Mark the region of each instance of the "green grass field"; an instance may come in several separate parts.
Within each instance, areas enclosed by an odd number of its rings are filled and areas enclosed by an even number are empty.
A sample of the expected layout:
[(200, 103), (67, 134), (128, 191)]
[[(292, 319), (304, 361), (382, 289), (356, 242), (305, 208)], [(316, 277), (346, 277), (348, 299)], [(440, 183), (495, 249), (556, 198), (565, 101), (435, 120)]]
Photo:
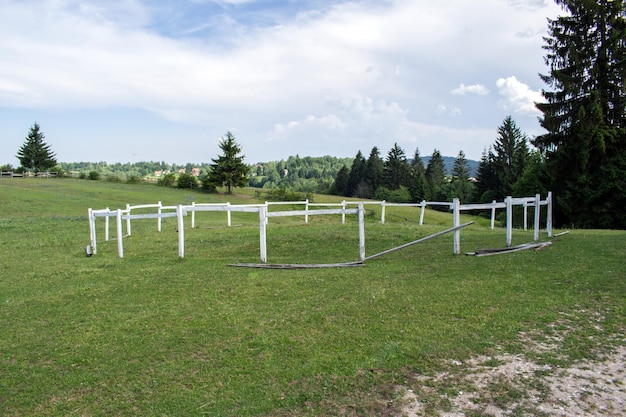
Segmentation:
[[(626, 314), (626, 231), (573, 230), (545, 249), (479, 258), (453, 254), (451, 234), (368, 261), (365, 267), (285, 270), (237, 268), (227, 264), (259, 261), (258, 215), (233, 213), (233, 226), (226, 227), (226, 213), (197, 213), (195, 230), (186, 218), (185, 259), (178, 259), (176, 219), (163, 219), (163, 230), (158, 234), (155, 220), (132, 221), (132, 236), (124, 238), (124, 259), (118, 259), (115, 239), (98, 242), (98, 254), (87, 258), (83, 250), (89, 243), (87, 210), (161, 202), (165, 205), (220, 202), (257, 203), (251, 191), (229, 196), (148, 185), (132, 185), (69, 179), (17, 179), (0, 179), (0, 414), (8, 416), (247, 416), (392, 415), (397, 412), (394, 386), (403, 384), (413, 372), (435, 373), (443, 361), (501, 350), (523, 354), (526, 348), (517, 336), (524, 331), (548, 332), (561, 315), (584, 311), (603, 314), (602, 330), (582, 319), (567, 336), (559, 355), (542, 360), (567, 362), (592, 355), (616, 342), (615, 334), (623, 334)], [(358, 260), (358, 229), (354, 216), (343, 225), (338, 217), (312, 217), (307, 226), (301, 218), (270, 219), (268, 230), (268, 263), (326, 263)], [(427, 211), (424, 226), (418, 226), (419, 208), (388, 208), (386, 224), (380, 224), (379, 210), (366, 218), (366, 255), (370, 255), (429, 235), (452, 225), (452, 214)], [(486, 219), (477, 219), (462, 235), (462, 252), (505, 245), (504, 229), (489, 230)], [(513, 244), (531, 242), (533, 231), (514, 230)], [(332, 202), (333, 197), (317, 195), (316, 202)], [(98, 238), (103, 239), (103, 219), (98, 220)]]

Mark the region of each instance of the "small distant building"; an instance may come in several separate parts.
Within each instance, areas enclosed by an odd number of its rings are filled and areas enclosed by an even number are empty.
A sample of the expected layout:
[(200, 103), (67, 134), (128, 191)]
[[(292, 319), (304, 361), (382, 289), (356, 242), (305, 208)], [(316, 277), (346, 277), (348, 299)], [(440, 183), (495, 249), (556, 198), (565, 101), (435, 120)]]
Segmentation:
[(154, 176), (156, 177), (160, 177), (163, 173), (163, 171), (154, 171)]
[(179, 174), (184, 174), (186, 172), (185, 168), (180, 168), (178, 171)]
[(196, 167), (192, 168), (192, 175), (196, 176), (197, 178), (200, 174), (200, 168)]

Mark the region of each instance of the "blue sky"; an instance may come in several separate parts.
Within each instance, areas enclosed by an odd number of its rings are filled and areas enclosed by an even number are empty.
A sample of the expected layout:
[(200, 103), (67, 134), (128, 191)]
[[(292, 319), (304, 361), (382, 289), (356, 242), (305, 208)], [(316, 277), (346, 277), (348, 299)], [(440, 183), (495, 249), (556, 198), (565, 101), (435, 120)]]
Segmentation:
[(470, 159), (479, 159), (483, 150), (495, 141), (497, 128), (508, 114), (531, 137), (542, 133), (533, 103), (541, 99), (539, 73), (546, 73), (542, 36), (546, 34), (547, 20), (563, 13), (551, 0), (429, 0), (73, 0), (0, 0), (0, 164), (20, 165), (15, 156), (34, 121), (39, 123), (48, 143), (62, 162), (97, 161), (117, 162), (164, 161), (171, 163), (208, 162), (220, 153), (218, 143), (228, 130), (234, 134), (248, 163), (284, 159), (291, 155), (354, 157), (360, 149), (366, 157), (375, 145), (384, 157), (396, 142), (411, 156), (417, 147), (423, 157), (437, 149), (445, 156), (456, 156), (461, 149)]

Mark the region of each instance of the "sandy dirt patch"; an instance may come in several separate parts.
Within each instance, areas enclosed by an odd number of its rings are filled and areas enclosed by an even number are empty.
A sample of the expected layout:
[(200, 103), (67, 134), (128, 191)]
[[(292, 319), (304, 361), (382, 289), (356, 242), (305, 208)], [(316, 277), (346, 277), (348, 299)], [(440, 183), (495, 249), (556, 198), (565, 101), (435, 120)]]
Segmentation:
[(530, 358), (540, 358), (542, 353), (558, 354), (563, 333), (537, 339), (536, 335), (520, 334), (520, 338), (532, 354), (524, 355), (499, 354), (472, 358), (464, 362), (453, 360), (441, 367), (447, 370), (434, 375), (415, 375), (410, 387), (398, 387), (399, 394), (402, 398), (402, 410), (400, 417), (436, 416), (445, 417), (506, 416), (626, 416), (626, 343), (623, 335), (615, 335), (612, 340), (617, 340), (613, 347), (603, 349), (594, 359), (574, 362), (566, 367), (544, 364)]

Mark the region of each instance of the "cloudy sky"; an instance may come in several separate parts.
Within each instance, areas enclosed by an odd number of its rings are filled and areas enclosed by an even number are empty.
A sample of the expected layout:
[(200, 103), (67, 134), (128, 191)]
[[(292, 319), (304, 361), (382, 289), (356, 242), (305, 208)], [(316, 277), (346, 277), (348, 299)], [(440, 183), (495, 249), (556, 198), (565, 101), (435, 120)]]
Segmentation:
[(375, 145), (383, 157), (397, 142), (410, 158), (418, 147), (423, 157), (437, 149), (445, 156), (456, 156), (461, 149), (471, 159), (479, 159), (483, 150), (495, 141), (497, 128), (508, 114), (529, 137), (542, 133), (533, 102), (541, 100), (539, 73), (546, 73), (542, 36), (546, 35), (547, 19), (564, 13), (550, 0), (15, 0), (0, 0), (0, 164), (20, 165), (15, 155), (34, 122), (39, 123), (48, 143), (62, 162), (97, 161), (117, 162), (162, 161), (173, 163), (208, 162), (220, 153), (218, 143), (228, 130), (234, 134), (248, 163), (284, 159), (291, 155), (354, 157), (360, 149), (366, 157)]

